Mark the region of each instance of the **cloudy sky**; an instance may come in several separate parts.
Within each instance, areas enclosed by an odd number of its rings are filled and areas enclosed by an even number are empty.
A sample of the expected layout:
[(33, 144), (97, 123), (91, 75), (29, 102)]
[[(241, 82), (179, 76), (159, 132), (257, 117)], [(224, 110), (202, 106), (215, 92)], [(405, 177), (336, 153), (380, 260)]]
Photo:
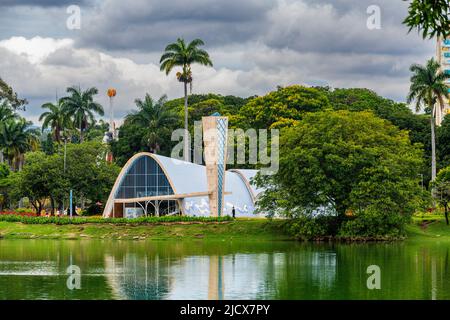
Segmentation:
[[(173, 74), (167, 76), (159, 70), (159, 59), (165, 45), (181, 37), (190, 40), (201, 37), (206, 43), (205, 49), (210, 53), (214, 64), (213, 68), (194, 66), (194, 94), (211, 92), (244, 96), (265, 94), (280, 85), (299, 84), (339, 87), (366, 87), (397, 101), (404, 101), (409, 85), (409, 64), (422, 63), (435, 54), (435, 42), (422, 40), (413, 30), (410, 35), (401, 23), (407, 12), (407, 2), (398, 0), (153, 0), (0, 0), (0, 75), (30, 102), (25, 115), (36, 122), (43, 102), (54, 101), (56, 94), (63, 96), (66, 86), (79, 85), (83, 88), (94, 86), (101, 90), (97, 100), (107, 106), (106, 88), (113, 87), (117, 88), (116, 117), (120, 118), (134, 108), (133, 100), (149, 92), (154, 98), (166, 93), (171, 99), (183, 95), (182, 87)], [(371, 29), (366, 26), (373, 12), (367, 9), (373, 5), (380, 7), (381, 29)], [(73, 11), (67, 10), (73, 5), (79, 6), (81, 15), (80, 29), (67, 28)]]

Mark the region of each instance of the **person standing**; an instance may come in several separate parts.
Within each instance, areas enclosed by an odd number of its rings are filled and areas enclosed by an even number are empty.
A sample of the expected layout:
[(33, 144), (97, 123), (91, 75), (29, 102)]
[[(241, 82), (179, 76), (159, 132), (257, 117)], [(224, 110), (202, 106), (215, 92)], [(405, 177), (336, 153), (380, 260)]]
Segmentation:
[(235, 208), (233, 205), (232, 212), (232, 216), (234, 220), (235, 218)]

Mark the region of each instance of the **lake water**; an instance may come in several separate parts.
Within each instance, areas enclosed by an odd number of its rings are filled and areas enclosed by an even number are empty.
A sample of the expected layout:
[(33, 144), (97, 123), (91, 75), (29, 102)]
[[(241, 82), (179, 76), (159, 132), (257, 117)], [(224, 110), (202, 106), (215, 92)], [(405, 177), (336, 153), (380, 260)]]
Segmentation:
[[(139, 241), (45, 240), (0, 240), (0, 299), (450, 299), (450, 273), (449, 258), (450, 242), (429, 241), (422, 243), (405, 242), (376, 244), (305, 244), (293, 242), (231, 242), (183, 241)], [(380, 266), (380, 289), (368, 290), (367, 285), (367, 268), (372, 265)], [(81, 276), (68, 277), (67, 268), (72, 265), (71, 270), (80, 270)], [(80, 283), (81, 289), (75, 288)]]

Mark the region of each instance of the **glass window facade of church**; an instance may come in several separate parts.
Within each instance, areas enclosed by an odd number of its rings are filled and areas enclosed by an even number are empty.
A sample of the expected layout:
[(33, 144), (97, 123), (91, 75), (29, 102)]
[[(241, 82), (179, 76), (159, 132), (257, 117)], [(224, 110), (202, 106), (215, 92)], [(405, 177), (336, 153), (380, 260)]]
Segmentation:
[(173, 194), (173, 191), (165, 174), (157, 162), (152, 158), (144, 156), (135, 161), (133, 165), (129, 169), (127, 173), (122, 180), (121, 184), (117, 191), (116, 198), (119, 199), (125, 199), (147, 197)]

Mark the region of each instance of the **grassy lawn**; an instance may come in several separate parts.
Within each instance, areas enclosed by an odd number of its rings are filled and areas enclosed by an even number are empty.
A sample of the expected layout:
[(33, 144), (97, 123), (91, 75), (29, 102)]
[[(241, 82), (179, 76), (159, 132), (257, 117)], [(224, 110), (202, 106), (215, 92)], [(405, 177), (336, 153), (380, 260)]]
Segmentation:
[[(264, 241), (291, 240), (282, 227), (283, 221), (269, 221), (265, 219), (247, 218), (243, 218), (232, 221), (218, 222), (180, 222), (127, 224), (99, 223), (69, 224), (58, 225), (53, 223), (45, 224), (28, 224), (17, 222), (0, 221), (0, 238), (11, 239), (39, 239), (101, 239), (134, 240), (155, 239), (153, 240), (186, 239), (227, 240)], [(407, 241), (441, 240), (450, 241), (450, 226), (447, 226), (442, 215), (428, 215), (414, 217), (412, 223), (407, 226)]]
[(124, 224), (118, 225), (107, 223), (101, 224), (97, 223), (93, 224), (71, 225), (39, 224), (25, 224), (18, 222), (10, 222), (0, 221), (0, 237), (7, 239), (18, 238), (22, 238), (65, 239), (81, 239), (85, 238), (100, 239), (126, 239), (133, 240), (156, 239), (160, 240), (175, 239), (196, 239), (219, 240), (229, 240), (236, 239), (253, 241), (272, 240), (287, 240), (290, 238), (284, 233), (279, 220), (271, 223), (264, 219), (253, 219), (237, 219), (236, 221), (217, 223), (193, 223), (185, 222), (161, 224)]
[(407, 226), (408, 240), (431, 240), (435, 239), (446, 240), (450, 241), (450, 226), (446, 226), (445, 218), (441, 215), (426, 215), (422, 216), (418, 216), (413, 218), (413, 223)]

